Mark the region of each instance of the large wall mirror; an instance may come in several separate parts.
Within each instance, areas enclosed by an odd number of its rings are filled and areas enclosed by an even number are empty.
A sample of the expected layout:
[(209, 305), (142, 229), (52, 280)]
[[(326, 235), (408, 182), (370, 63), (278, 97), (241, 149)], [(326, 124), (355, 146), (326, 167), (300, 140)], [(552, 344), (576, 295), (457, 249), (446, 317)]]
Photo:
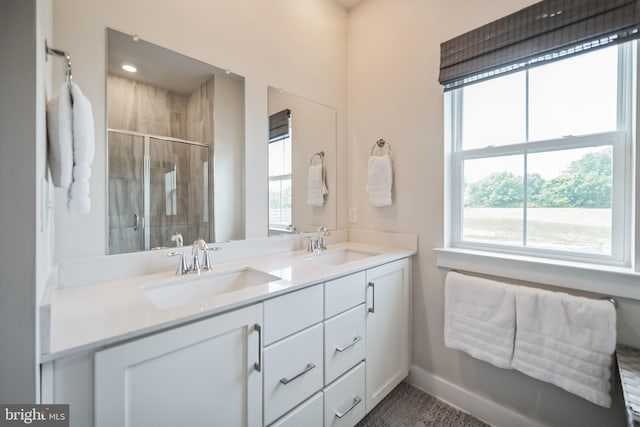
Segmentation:
[(244, 78), (224, 70), (117, 31), (107, 28), (107, 54), (108, 200), (108, 253), (113, 254), (176, 246), (179, 234), (186, 245), (199, 238), (214, 242), (243, 239), (245, 235), (244, 214)]
[(322, 225), (330, 229), (337, 228), (337, 113), (335, 109), (270, 86), (268, 92), (269, 128), (268, 151), (269, 173), (269, 236), (297, 231), (314, 231)]

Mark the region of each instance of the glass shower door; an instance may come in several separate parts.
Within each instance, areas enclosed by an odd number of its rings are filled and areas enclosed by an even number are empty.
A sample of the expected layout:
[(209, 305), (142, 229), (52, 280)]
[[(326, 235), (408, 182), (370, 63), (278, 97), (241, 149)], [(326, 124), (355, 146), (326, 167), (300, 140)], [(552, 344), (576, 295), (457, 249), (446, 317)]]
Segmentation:
[(109, 130), (108, 150), (109, 154), (109, 254), (123, 253), (175, 246), (170, 237), (180, 232), (186, 245), (201, 237), (208, 242), (213, 241), (212, 218), (212, 198), (209, 194), (210, 182), (210, 146), (169, 138), (163, 138), (123, 131)]
[(113, 254), (145, 250), (144, 229), (144, 136), (128, 134), (113, 131), (109, 131), (108, 155), (109, 163), (108, 201), (109, 231), (109, 244), (108, 253)]
[(171, 237), (176, 233), (181, 233), (186, 245), (201, 237), (207, 242), (212, 241), (209, 217), (210, 207), (209, 184), (209, 147), (201, 144), (149, 137), (149, 209), (146, 230), (151, 248), (174, 246)]

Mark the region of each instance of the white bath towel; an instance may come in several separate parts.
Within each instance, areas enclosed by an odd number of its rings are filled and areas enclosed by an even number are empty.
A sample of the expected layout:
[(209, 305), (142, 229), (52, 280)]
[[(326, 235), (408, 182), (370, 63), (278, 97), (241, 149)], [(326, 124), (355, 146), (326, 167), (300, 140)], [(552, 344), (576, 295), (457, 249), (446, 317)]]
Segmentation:
[(368, 161), (368, 181), (366, 189), (369, 195), (369, 199), (372, 205), (377, 207), (388, 206), (392, 204), (392, 189), (393, 173), (390, 155), (386, 154), (382, 156), (371, 156)]
[(313, 206), (323, 206), (325, 201), (325, 196), (328, 192), (324, 177), (324, 166), (320, 164), (309, 166), (308, 179), (308, 193), (307, 204)]
[(91, 103), (84, 95), (76, 84), (72, 84), (72, 109), (73, 149), (73, 179), (69, 191), (68, 208), (73, 215), (88, 213), (91, 205), (89, 195), (90, 191), (89, 184), (91, 173), (91, 167), (94, 157), (95, 145), (94, 124)]
[(515, 330), (515, 302), (513, 286), (491, 280), (464, 275), (454, 272), (448, 272), (445, 283), (445, 320), (444, 339), (447, 347), (463, 351), (474, 357), (492, 364), (501, 368), (511, 368)]
[(540, 380), (551, 383), (594, 403), (606, 407), (611, 406), (610, 385), (612, 354), (615, 349), (616, 337), (616, 314), (614, 306), (608, 301), (572, 296), (568, 294), (524, 287), (517, 287), (516, 298), (517, 328), (512, 366), (519, 371)]
[(71, 97), (67, 83), (63, 83), (58, 92), (47, 104), (46, 109), (46, 115), (48, 142), (48, 163), (52, 179), (52, 183), (56, 187), (68, 188), (72, 181), (73, 158), (72, 109)]

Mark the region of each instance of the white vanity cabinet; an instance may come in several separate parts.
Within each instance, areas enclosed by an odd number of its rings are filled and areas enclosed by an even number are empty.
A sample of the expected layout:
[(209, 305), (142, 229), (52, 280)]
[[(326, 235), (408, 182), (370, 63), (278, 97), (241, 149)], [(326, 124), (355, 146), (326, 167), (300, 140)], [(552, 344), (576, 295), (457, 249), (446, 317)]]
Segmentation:
[(409, 367), (410, 310), (410, 259), (403, 259), (367, 270), (366, 275), (367, 286), (366, 353), (366, 408), (367, 412), (377, 405), (387, 394), (407, 376)]
[(107, 349), (95, 353), (95, 427), (166, 427), (180, 426), (262, 426), (262, 379), (259, 344), (263, 314), (262, 303), (213, 317)]
[(411, 259), (404, 258), (305, 287), (243, 307), (96, 350), (89, 350), (57, 358), (42, 365), (41, 402), (46, 403), (70, 403), (71, 427), (118, 427), (209, 426), (348, 427), (354, 425), (408, 375), (409, 361)]

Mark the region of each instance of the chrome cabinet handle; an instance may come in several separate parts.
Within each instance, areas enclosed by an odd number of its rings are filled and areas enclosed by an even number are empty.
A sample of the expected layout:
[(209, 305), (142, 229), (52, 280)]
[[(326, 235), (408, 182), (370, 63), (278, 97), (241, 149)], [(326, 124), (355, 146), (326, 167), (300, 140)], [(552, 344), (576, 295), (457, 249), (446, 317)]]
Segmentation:
[(284, 378), (280, 379), (280, 384), (281, 382), (284, 386), (291, 382), (307, 373), (316, 367), (316, 365), (310, 362), (309, 362), (304, 369), (304, 370), (294, 376), (290, 378)]
[(356, 336), (351, 343), (343, 347), (336, 347), (336, 351), (339, 352), (343, 352), (353, 346), (357, 343), (363, 339), (359, 336)]
[(257, 372), (261, 372), (262, 368), (262, 338), (261, 327), (257, 322), (254, 326), (254, 328), (258, 333), (258, 361), (254, 363), (254, 368), (255, 368)]
[(368, 310), (369, 313), (375, 313), (375, 283), (373, 282), (369, 282), (367, 287), (371, 287), (373, 291), (372, 294), (372, 305)]
[(351, 406), (346, 410), (342, 412), (335, 412), (335, 416), (339, 418), (342, 418), (357, 406), (362, 400), (360, 397), (355, 397)]

